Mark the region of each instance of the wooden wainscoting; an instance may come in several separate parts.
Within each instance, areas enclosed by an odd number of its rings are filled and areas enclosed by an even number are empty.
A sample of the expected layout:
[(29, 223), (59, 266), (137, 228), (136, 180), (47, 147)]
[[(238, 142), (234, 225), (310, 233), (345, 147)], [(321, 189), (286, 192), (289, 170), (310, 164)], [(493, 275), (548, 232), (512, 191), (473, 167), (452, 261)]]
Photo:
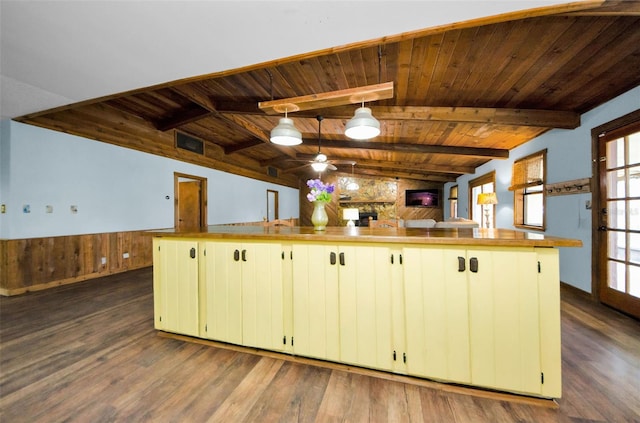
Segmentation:
[(8, 240), (0, 240), (0, 295), (9, 296), (39, 290), (139, 268), (152, 266), (152, 237), (145, 231), (119, 232)]

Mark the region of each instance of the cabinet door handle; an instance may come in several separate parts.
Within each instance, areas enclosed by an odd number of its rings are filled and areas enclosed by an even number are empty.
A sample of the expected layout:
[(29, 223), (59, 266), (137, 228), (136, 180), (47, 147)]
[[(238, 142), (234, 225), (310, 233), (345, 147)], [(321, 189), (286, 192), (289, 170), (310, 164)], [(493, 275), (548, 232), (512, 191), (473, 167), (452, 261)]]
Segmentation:
[(239, 250), (236, 249), (234, 252), (233, 259), (234, 257), (234, 261), (239, 261), (240, 257), (240, 253)]
[(402, 265), (403, 263), (403, 259), (402, 254), (399, 254), (399, 264)]
[(391, 254), (390, 259), (391, 264), (394, 264), (394, 256), (395, 255)]
[(331, 265), (335, 265), (336, 263), (336, 256), (335, 252), (331, 252), (330, 255), (330, 263)]
[(345, 264), (345, 257), (343, 252), (341, 252), (339, 256), (340, 260), (340, 265), (344, 266)]
[(196, 250), (195, 248), (191, 248), (190, 251), (190, 257), (193, 259), (195, 259), (196, 255)]
[(458, 272), (463, 272), (466, 270), (465, 259), (464, 257), (460, 257), (459, 255), (458, 260)]
[(396, 352), (394, 349), (393, 354), (393, 361), (396, 361)]
[(247, 261), (246, 256), (246, 251), (244, 248), (242, 251), (242, 261), (245, 262)]
[(478, 271), (478, 260), (476, 257), (472, 257), (470, 260), (470, 271), (474, 273), (477, 273)]

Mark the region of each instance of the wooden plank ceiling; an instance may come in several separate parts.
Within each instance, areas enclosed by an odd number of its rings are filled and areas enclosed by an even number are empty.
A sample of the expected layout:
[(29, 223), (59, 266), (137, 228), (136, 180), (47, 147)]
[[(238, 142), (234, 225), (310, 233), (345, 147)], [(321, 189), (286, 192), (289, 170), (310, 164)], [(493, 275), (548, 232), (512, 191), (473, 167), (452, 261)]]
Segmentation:
[[(570, 129), (580, 125), (579, 115), (640, 84), (640, 1), (611, 1), (573, 4), (464, 23), (312, 53), (235, 70), (150, 87), (21, 117), (20, 121), (298, 188), (299, 181), (314, 175), (307, 162), (318, 152), (318, 115), (322, 115), (321, 149), (341, 172), (442, 183), (469, 172), (490, 160), (507, 158), (510, 150), (553, 128)], [(269, 143), (269, 133), (282, 116), (266, 114), (258, 108), (258, 102), (340, 90), (393, 81), (394, 97), (366, 104), (381, 123), (381, 135), (369, 141), (350, 141), (342, 132), (358, 104), (289, 113), (303, 136), (303, 144), (288, 148)], [(204, 156), (175, 147), (176, 130), (204, 140)], [(268, 167), (277, 169), (278, 176), (268, 175)]]

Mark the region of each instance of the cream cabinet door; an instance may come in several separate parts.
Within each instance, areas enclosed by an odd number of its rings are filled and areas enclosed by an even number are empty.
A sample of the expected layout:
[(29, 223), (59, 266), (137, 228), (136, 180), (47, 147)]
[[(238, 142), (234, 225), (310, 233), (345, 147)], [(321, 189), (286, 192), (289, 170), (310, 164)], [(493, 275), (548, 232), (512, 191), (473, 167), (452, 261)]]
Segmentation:
[(171, 240), (154, 238), (153, 244), (154, 252), (154, 301), (155, 327), (160, 330), (194, 336), (199, 336), (199, 312), (198, 289), (199, 285), (198, 264), (198, 255), (199, 247), (197, 241), (181, 240)]
[(339, 258), (335, 265), (338, 269), (339, 279), (340, 361), (366, 367), (388, 370), (393, 370), (393, 345), (392, 284), (393, 278), (391, 250), (387, 247), (358, 245), (357, 247), (340, 245), (335, 251)]
[(300, 355), (334, 361), (340, 361), (339, 308), (338, 267), (330, 263), (335, 256), (335, 246), (321, 244), (310, 243), (306, 244), (293, 244), (292, 249), (293, 259), (292, 263), (293, 277), (293, 352)]
[(286, 347), (283, 342), (284, 330), (283, 301), (283, 251), (280, 243), (259, 243), (242, 243), (241, 248), (242, 280), (242, 339), (243, 345), (272, 350), (282, 350)]
[(456, 382), (467, 383), (471, 381), (469, 338), (469, 323), (466, 260), (466, 250), (453, 247), (441, 246), (437, 247), (403, 248), (404, 299), (405, 309), (407, 372), (413, 375)]
[(203, 328), (203, 337), (236, 344), (242, 344), (243, 340), (242, 333), (242, 274), (241, 249), (238, 242), (225, 242), (213, 241), (205, 243), (204, 260), (205, 264), (202, 270), (205, 288), (202, 295), (202, 300), (205, 307), (205, 324)]
[(539, 302), (537, 263), (537, 256), (533, 249), (504, 248), (478, 249), (469, 248), (467, 252), (469, 270), (468, 275), (471, 366), (471, 384), (515, 392), (540, 394), (541, 388)]
[(203, 299), (206, 304), (206, 316), (205, 337), (231, 343), (273, 350), (282, 350), (283, 327), (282, 252), (280, 243), (246, 243), (219, 241), (205, 242), (205, 268), (201, 271), (204, 275), (206, 289), (203, 293)]
[(288, 244), (283, 244), (281, 257), (282, 261), (282, 267), (283, 311), (284, 334), (282, 338), (283, 347), (283, 351), (290, 353), (293, 353), (293, 301), (293, 255), (292, 246)]
[(538, 263), (538, 281), (539, 303), (541, 370), (543, 377), (540, 394), (545, 397), (554, 398), (560, 398), (562, 389), (561, 376), (561, 332), (560, 307), (559, 260), (559, 251), (554, 248), (536, 248)]

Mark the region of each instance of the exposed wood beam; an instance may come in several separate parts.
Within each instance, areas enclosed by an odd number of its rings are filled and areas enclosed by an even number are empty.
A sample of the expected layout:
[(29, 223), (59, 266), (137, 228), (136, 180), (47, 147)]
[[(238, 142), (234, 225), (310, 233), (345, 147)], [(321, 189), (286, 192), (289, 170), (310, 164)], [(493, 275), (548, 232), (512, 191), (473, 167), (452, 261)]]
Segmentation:
[(191, 107), (180, 110), (169, 117), (158, 121), (154, 124), (157, 129), (164, 132), (201, 119), (211, 116), (213, 113), (209, 110), (203, 108), (199, 106)]
[(391, 171), (393, 170), (384, 171), (364, 169), (360, 169), (359, 173), (365, 175), (378, 177), (397, 178), (425, 181), (440, 182), (453, 182), (457, 178), (454, 176), (448, 176), (408, 172), (400, 170)]
[[(469, 174), (475, 171), (475, 167), (465, 166), (449, 166), (437, 165), (426, 163), (386, 161), (381, 160), (359, 159), (340, 157), (335, 157), (331, 156), (328, 161), (337, 166), (341, 164), (351, 165), (352, 162), (354, 165), (380, 168), (395, 169), (413, 170), (421, 172), (433, 172), (449, 174)], [(313, 160), (316, 155), (304, 154), (297, 154), (295, 158), (302, 160)]]
[(234, 145), (224, 147), (224, 153), (228, 155), (260, 145), (265, 144), (261, 140), (255, 139), (251, 139), (244, 142), (238, 143), (232, 144)]
[(571, 111), (524, 109), (496, 108), (450, 107), (378, 106), (371, 106), (372, 111), (375, 117), (382, 120), (418, 120), (437, 121), (470, 122), (555, 128), (574, 129), (580, 125), (580, 114)]
[[(397, 143), (389, 144), (381, 142), (346, 141), (325, 140), (321, 140), (321, 144), (323, 148), (364, 149), (390, 151), (412, 153), (435, 154), (463, 155), (477, 157), (496, 159), (508, 159), (510, 150), (502, 149), (467, 147), (446, 146), (403, 143)], [(304, 145), (317, 145), (317, 140), (304, 140)]]
[[(406, 106), (381, 106), (369, 105), (374, 116), (381, 120), (408, 120), (483, 123), (551, 128), (574, 129), (580, 125), (580, 114), (571, 111), (505, 108), (455, 107)], [(252, 103), (245, 102), (239, 103), (222, 101), (216, 103), (217, 110), (221, 113), (244, 114), (261, 114), (260, 110)], [(350, 119), (353, 115), (355, 107), (334, 107), (329, 109), (323, 109), (320, 114), (326, 119)], [(296, 112), (293, 117), (315, 118), (319, 111), (315, 109), (313, 112), (307, 111)]]
[(393, 81), (379, 84), (308, 95), (261, 102), (258, 103), (258, 108), (267, 114), (272, 115), (302, 111), (307, 110), (313, 110), (364, 102), (369, 102), (393, 97)]
[[(228, 116), (221, 113), (216, 109), (215, 104), (207, 94), (192, 89), (192, 85), (183, 84), (185, 85), (170, 88), (175, 92), (189, 99), (201, 107), (209, 111), (213, 115), (228, 123), (243, 133), (257, 139), (262, 143), (269, 143), (269, 137), (263, 130), (255, 126), (236, 116)], [(287, 155), (292, 157), (294, 154), (290, 149), (272, 144), (270, 145)], [(240, 149), (233, 150), (231, 153), (259, 145), (259, 142), (249, 146), (248, 143)]]

